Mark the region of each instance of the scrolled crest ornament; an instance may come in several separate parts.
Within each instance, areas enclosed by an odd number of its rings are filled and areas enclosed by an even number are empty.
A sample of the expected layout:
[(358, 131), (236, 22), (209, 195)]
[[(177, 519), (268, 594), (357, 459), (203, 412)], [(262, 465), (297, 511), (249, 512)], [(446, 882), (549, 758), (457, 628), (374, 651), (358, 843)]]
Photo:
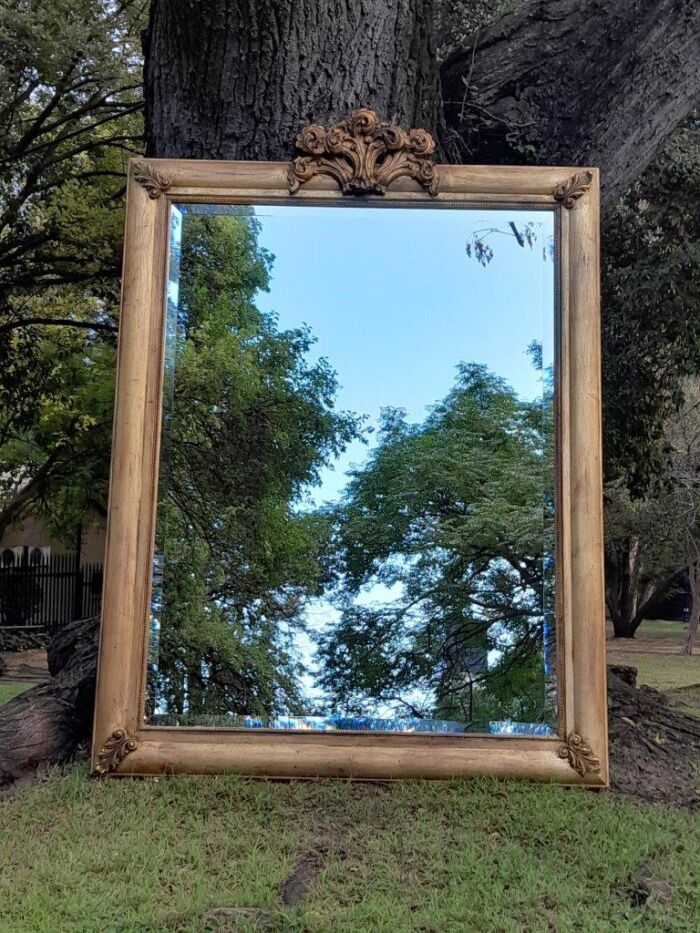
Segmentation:
[(575, 174), (563, 182), (555, 188), (553, 195), (556, 201), (562, 203), (565, 208), (571, 210), (574, 206), (577, 200), (587, 193), (593, 180), (593, 173), (587, 169), (586, 171)]
[(142, 161), (138, 161), (133, 164), (134, 172), (134, 180), (140, 184), (147, 192), (149, 197), (154, 200), (171, 187), (171, 180), (150, 163)]
[(97, 757), (97, 763), (95, 767), (95, 773), (99, 776), (104, 776), (114, 771), (127, 756), (137, 748), (137, 741), (122, 729), (117, 729), (112, 732), (105, 742)]
[(588, 742), (578, 733), (570, 733), (567, 737), (564, 744), (559, 748), (558, 753), (560, 758), (568, 760), (569, 764), (583, 777), (589, 773), (598, 773), (601, 769), (600, 761), (593, 752)]
[(392, 182), (401, 177), (412, 177), (433, 195), (438, 194), (438, 173), (432, 161), (435, 145), (432, 135), (422, 129), (403, 130), (399, 127), (379, 119), (374, 111), (366, 108), (360, 108), (353, 111), (348, 118), (327, 130), (319, 124), (311, 124), (303, 128), (296, 139), (296, 148), (307, 154), (293, 159), (288, 172), (289, 189), (292, 194), (317, 174), (334, 177), (344, 195), (384, 194)]

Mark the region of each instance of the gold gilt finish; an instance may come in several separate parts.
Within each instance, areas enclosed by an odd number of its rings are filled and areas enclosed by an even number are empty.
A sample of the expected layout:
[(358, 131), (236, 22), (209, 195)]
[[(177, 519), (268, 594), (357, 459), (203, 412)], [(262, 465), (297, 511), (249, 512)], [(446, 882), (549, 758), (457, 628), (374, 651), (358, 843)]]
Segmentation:
[(589, 170), (581, 173), (577, 173), (555, 188), (554, 195), (555, 200), (561, 202), (565, 208), (571, 210), (574, 206), (576, 201), (584, 195), (589, 189), (593, 180), (593, 174)]
[(435, 145), (431, 135), (423, 129), (413, 129), (407, 132), (392, 124), (380, 120), (373, 110), (360, 108), (353, 111), (348, 118), (327, 130), (319, 124), (311, 124), (302, 129), (296, 140), (297, 148), (308, 155), (298, 157), (291, 163), (288, 180), (290, 193), (296, 193), (301, 186), (316, 175), (325, 174), (335, 179), (344, 195), (384, 194), (393, 181), (405, 176), (416, 180), (433, 195), (438, 194), (438, 173), (432, 161)]
[(147, 162), (134, 162), (134, 179), (143, 186), (151, 199), (157, 199), (161, 194), (169, 189), (171, 185), (170, 179), (149, 163)]
[[(425, 133), (388, 133), (368, 111), (361, 111), (339, 131), (302, 132), (312, 149), (290, 169), (290, 163), (134, 159), (127, 198), (124, 272), (99, 668), (92, 762), (94, 772), (107, 776), (228, 772), (269, 777), (440, 778), (486, 774), (600, 787), (608, 782), (601, 466), (599, 263), (599, 172), (580, 166), (546, 167), (431, 165), (432, 142)], [(371, 195), (390, 183), (390, 173), (396, 177), (380, 201), (386, 210), (411, 207), (550, 210), (555, 213), (560, 332), (558, 374), (558, 518), (561, 543), (558, 569), (557, 688), (562, 707), (556, 736), (427, 735), (295, 732), (254, 734), (218, 729), (152, 727), (143, 723), (163, 375), (163, 346), (170, 212), (172, 203), (348, 205), (338, 185)]]
[(112, 732), (97, 755), (97, 763), (94, 770), (97, 775), (104, 776), (115, 770), (121, 763), (127, 755), (136, 750), (138, 744), (124, 729), (119, 729)]
[(558, 753), (561, 758), (568, 760), (569, 764), (582, 776), (591, 773), (598, 773), (601, 769), (600, 760), (594, 754), (589, 743), (583, 737), (576, 733), (571, 733), (567, 738), (565, 744), (561, 746)]

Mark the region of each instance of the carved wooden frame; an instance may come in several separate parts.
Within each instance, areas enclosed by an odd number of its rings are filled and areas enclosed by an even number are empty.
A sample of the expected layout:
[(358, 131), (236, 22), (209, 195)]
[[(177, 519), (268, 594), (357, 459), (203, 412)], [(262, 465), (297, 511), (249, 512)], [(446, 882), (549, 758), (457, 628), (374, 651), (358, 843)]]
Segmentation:
[[(408, 207), (427, 201), (433, 206), (462, 204), (549, 209), (555, 213), (559, 309), (557, 416), (559, 562), (557, 575), (560, 724), (558, 737), (232, 731), (144, 726), (143, 707), (155, 510), (164, 337), (164, 304), (170, 203), (179, 202), (253, 203), (262, 200), (337, 203), (343, 200), (337, 169), (294, 170), (295, 163), (273, 163), (136, 159), (129, 167), (122, 304), (102, 626), (92, 760), (94, 774), (143, 775), (170, 772), (231, 772), (272, 777), (435, 778), (485, 774), (600, 786), (608, 783), (601, 473), (600, 317), (599, 304), (599, 181), (597, 169), (425, 165), (426, 151), (420, 151), (421, 163), (405, 161), (405, 169), (394, 172), (382, 195), (375, 176), (349, 187), (369, 202)], [(307, 153), (310, 136), (308, 127), (297, 142)], [(388, 135), (390, 146), (407, 142)]]

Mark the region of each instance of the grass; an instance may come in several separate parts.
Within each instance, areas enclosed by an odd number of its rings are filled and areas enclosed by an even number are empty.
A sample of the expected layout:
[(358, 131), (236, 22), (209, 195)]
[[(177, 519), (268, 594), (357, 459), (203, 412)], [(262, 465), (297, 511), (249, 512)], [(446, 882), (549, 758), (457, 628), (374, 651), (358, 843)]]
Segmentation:
[(33, 686), (33, 684), (29, 683), (0, 682), (0, 706), (7, 702), (16, 696)]
[[(0, 931), (198, 931), (217, 928), (204, 920), (206, 910), (219, 907), (259, 909), (247, 919), (230, 919), (220, 929), (286, 931), (527, 931), (693, 931), (700, 915), (700, 817), (690, 812), (636, 803), (610, 795), (480, 779), (467, 783), (350, 784), (343, 782), (269, 783), (232, 777), (94, 781), (81, 766), (26, 786), (0, 807)], [(279, 888), (302, 858), (314, 852), (322, 867), (299, 905), (283, 907)], [(651, 879), (640, 884), (640, 871)]]
[(684, 712), (700, 717), (700, 643), (696, 646), (694, 655), (682, 657), (680, 650), (685, 629), (683, 622), (644, 621), (638, 630), (634, 639), (608, 640), (608, 663), (630, 664), (638, 668), (638, 683), (655, 687), (668, 694)]
[[(84, 765), (26, 784), (0, 808), (0, 933), (35, 933), (111, 931), (272, 931), (429, 933), (472, 931), (501, 933), (653, 931), (697, 931), (700, 915), (700, 813), (637, 802), (610, 794), (507, 782), (354, 784), (343, 782), (274, 783), (230, 777), (186, 777), (98, 782), (89, 778)], [(637, 665), (641, 681), (688, 697), (700, 707), (700, 657), (683, 658), (677, 653), (683, 626), (646, 622), (633, 642), (609, 642), (609, 661)], [(294, 906), (284, 905), (283, 884), (303, 864), (313, 865), (304, 897)], [(25, 688), (27, 684), (0, 684), (0, 703)]]

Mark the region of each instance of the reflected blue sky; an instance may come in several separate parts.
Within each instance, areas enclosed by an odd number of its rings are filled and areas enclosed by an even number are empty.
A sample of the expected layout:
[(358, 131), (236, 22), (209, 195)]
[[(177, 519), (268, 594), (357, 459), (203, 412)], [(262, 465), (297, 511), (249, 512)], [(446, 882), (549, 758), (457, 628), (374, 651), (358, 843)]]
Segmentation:
[[(318, 341), (314, 353), (329, 358), (339, 377), (338, 407), (366, 414), (374, 425), (383, 406), (406, 408), (409, 421), (421, 421), (430, 405), (445, 396), (452, 384), (459, 361), (477, 361), (507, 379), (520, 396), (532, 399), (541, 394), (541, 384), (526, 351), (531, 340), (543, 341), (545, 366), (552, 358), (553, 265), (550, 256), (543, 260), (543, 248), (553, 237), (553, 212), (425, 208), (394, 210), (385, 207), (257, 206), (254, 213), (262, 225), (259, 243), (274, 255), (269, 293), (259, 293), (256, 300), (260, 309), (277, 312), (282, 329), (308, 324)], [(534, 222), (538, 239), (533, 249), (520, 247), (513, 236), (503, 233), (489, 235), (495, 257), (486, 269), (466, 255), (466, 243), (476, 231), (494, 228), (506, 229), (510, 220), (520, 227)], [(346, 468), (365, 459), (368, 447), (356, 441), (331, 469), (324, 470), (321, 487), (313, 491), (314, 504), (336, 497), (344, 485)]]

